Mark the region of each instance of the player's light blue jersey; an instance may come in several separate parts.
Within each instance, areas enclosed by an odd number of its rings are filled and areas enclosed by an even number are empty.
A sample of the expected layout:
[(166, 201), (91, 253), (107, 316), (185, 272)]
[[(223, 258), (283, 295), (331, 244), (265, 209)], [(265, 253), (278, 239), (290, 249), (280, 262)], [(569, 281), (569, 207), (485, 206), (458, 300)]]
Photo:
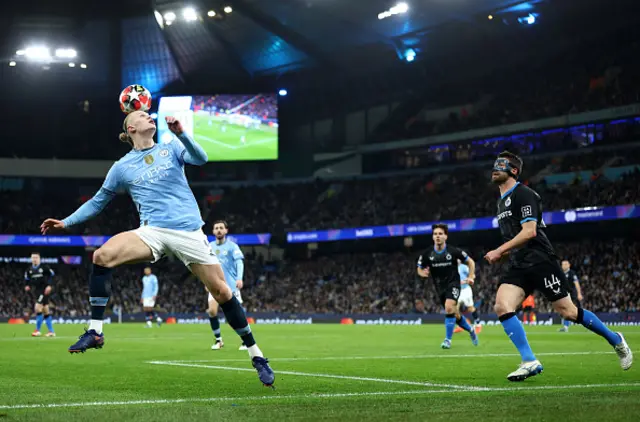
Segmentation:
[(215, 253), (222, 266), (226, 282), (233, 292), (237, 290), (236, 285), (236, 281), (242, 279), (244, 270), (243, 253), (237, 244), (227, 239), (223, 243), (219, 244), (217, 242), (212, 246)]
[(468, 265), (462, 263), (458, 265), (458, 270), (461, 282), (461, 288), (467, 288), (471, 287), (465, 282), (463, 281), (465, 280), (469, 277), (469, 273), (470, 271)]
[(144, 150), (132, 150), (111, 167), (101, 188), (94, 196), (71, 215), (63, 220), (66, 227), (83, 222), (101, 212), (117, 192), (126, 191), (131, 197), (140, 215), (140, 224), (162, 228), (186, 231), (195, 231), (202, 227), (203, 223), (198, 205), (188, 183), (184, 170), (184, 164), (203, 165), (207, 160), (207, 153), (186, 134), (182, 134), (178, 138), (163, 144), (156, 144), (152, 147)]
[(158, 280), (155, 274), (149, 274), (151, 275), (146, 275), (142, 277), (143, 287), (142, 295), (142, 299), (151, 298), (157, 296), (159, 289)]

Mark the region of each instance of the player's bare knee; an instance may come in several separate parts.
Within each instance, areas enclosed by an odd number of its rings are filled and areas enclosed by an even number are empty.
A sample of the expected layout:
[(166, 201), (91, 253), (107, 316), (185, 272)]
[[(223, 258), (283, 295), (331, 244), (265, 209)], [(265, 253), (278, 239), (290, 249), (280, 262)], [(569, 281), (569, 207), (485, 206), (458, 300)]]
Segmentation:
[(459, 315), (457, 308), (455, 306), (447, 305), (445, 307), (445, 312), (448, 314), (456, 314), (456, 316)]
[(103, 247), (96, 250), (93, 255), (93, 264), (108, 268), (113, 268), (115, 263), (115, 251)]
[(554, 304), (554, 308), (557, 313), (564, 319), (572, 321), (576, 321), (578, 316), (578, 310), (576, 306), (571, 302), (567, 303), (569, 304), (564, 303), (560, 304)]
[(495, 313), (499, 316), (506, 314), (514, 311), (506, 304), (502, 302), (498, 301), (494, 304), (494, 309)]
[(225, 284), (223, 284), (213, 292), (212, 293), (215, 299), (218, 303), (224, 303), (230, 300), (233, 296), (231, 289)]

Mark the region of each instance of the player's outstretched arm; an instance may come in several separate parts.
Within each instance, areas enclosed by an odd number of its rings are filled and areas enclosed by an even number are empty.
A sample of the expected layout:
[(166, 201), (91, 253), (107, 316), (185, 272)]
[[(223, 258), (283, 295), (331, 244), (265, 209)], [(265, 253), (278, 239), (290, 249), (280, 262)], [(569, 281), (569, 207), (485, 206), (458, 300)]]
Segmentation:
[(100, 213), (112, 199), (116, 194), (101, 188), (96, 194), (96, 195), (86, 202), (70, 215), (62, 220), (58, 220), (50, 218), (45, 220), (41, 225), (41, 230), (42, 234), (47, 234), (52, 229), (61, 229), (82, 223), (92, 218)]
[(166, 117), (166, 121), (170, 131), (176, 135), (185, 148), (182, 159), (186, 163), (199, 166), (205, 164), (208, 160), (208, 156), (205, 150), (188, 135), (184, 131), (181, 123), (173, 117)]

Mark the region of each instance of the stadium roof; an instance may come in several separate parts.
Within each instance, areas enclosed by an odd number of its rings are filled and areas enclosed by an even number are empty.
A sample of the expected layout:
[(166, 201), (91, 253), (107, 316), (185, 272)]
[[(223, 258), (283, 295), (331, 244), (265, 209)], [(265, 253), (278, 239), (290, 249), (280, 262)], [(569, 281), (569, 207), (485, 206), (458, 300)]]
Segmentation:
[[(480, 1), (458, 0), (436, 0), (406, 1), (410, 9), (405, 13), (380, 20), (377, 15), (395, 5), (398, 1), (377, 0), (245, 0), (176, 2), (172, 0), (156, 0), (153, 7), (162, 15), (172, 12), (177, 15), (175, 23), (163, 30), (172, 49), (177, 66), (185, 73), (193, 71), (195, 55), (206, 63), (205, 57), (230, 71), (253, 75), (284, 72), (288, 70), (315, 65), (339, 66), (348, 63), (359, 47), (377, 45), (393, 57), (395, 49), (418, 42), (418, 38), (437, 26), (454, 20), (471, 21), (479, 14), (498, 11), (523, 2), (519, 0), (484, 0)], [(180, 19), (182, 10), (191, 5), (203, 19), (188, 23)], [(224, 13), (224, 6), (232, 6), (232, 13)], [(206, 16), (210, 9), (216, 13), (215, 17)]]
[[(442, 28), (449, 28), (446, 37), (464, 39), (478, 23), (486, 26), (488, 14), (496, 15), (497, 20), (507, 15), (524, 16), (540, 7), (549, 7), (567, 3), (548, 0), (406, 0), (407, 12), (379, 19), (378, 14), (398, 5), (398, 0), (113, 0), (107, 2), (91, 0), (35, 0), (31, 2), (9, 2), (0, 18), (0, 36), (9, 52), (26, 32), (38, 29), (49, 35), (56, 29), (71, 31), (76, 39), (84, 43), (85, 52), (95, 52), (109, 43), (120, 50), (122, 85), (132, 82), (143, 83), (153, 91), (158, 91), (172, 82), (198, 79), (248, 81), (264, 76), (277, 77), (293, 70), (311, 68), (333, 69), (342, 72), (385, 62), (399, 62), (410, 48), (418, 52), (427, 51), (427, 42)], [(117, 48), (111, 36), (99, 35), (97, 31), (109, 31), (106, 25), (96, 23), (106, 19), (119, 21), (120, 31)], [(196, 11), (195, 19), (188, 21), (183, 15), (187, 7)], [(581, 0), (582, 10), (588, 2), (597, 4), (597, 0)], [(97, 63), (106, 63), (110, 58), (104, 57)]]

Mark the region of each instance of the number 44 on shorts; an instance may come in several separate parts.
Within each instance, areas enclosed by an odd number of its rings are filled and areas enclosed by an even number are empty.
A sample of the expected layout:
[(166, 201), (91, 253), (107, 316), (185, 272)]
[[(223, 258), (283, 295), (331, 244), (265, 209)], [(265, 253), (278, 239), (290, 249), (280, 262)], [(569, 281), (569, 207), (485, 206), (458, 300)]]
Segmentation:
[(553, 274), (552, 274), (550, 279), (549, 280), (546, 276), (544, 279), (545, 284), (545, 288), (552, 290), (555, 294), (559, 294), (560, 293), (562, 284), (561, 285), (561, 280)]

